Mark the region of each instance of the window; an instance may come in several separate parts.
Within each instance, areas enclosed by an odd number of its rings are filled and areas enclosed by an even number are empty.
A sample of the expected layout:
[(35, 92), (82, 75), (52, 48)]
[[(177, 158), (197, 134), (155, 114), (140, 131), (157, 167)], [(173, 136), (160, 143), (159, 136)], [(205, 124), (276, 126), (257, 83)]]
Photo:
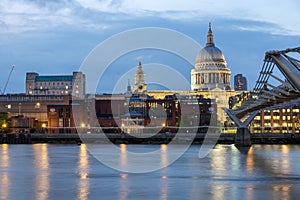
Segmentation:
[(70, 112), (71, 112), (70, 108), (66, 108), (66, 118), (70, 118)]
[(64, 126), (63, 119), (64, 118), (59, 118), (59, 127), (63, 127)]
[(63, 116), (63, 108), (59, 108), (58, 111), (59, 118), (62, 118)]

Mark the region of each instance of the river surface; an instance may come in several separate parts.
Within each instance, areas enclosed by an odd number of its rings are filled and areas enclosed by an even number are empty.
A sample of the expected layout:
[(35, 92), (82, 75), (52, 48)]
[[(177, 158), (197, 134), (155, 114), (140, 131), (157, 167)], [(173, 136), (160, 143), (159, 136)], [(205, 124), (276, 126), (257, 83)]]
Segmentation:
[[(118, 199), (124, 200), (147, 199), (170, 199), (174, 200), (191, 199), (250, 199), (299, 199), (300, 195), (300, 145), (253, 145), (247, 153), (241, 152), (232, 145), (216, 145), (212, 151), (203, 159), (198, 158), (199, 145), (192, 145), (182, 157), (168, 167), (149, 173), (127, 173), (112, 169), (102, 164), (89, 153), (85, 145), (80, 146), (59, 144), (7, 145), (0, 145), (0, 199), (36, 199), (40, 200), (49, 199), (77, 199), (81, 200), (90, 199), (107, 199), (111, 200)], [(148, 149), (160, 147), (159, 145), (125, 145), (131, 149)]]

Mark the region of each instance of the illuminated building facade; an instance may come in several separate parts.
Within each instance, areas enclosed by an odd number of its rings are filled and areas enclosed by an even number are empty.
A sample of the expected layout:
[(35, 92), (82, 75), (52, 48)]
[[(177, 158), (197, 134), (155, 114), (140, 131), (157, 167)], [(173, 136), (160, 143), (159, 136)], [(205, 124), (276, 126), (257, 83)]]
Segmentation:
[[(11, 122), (10, 127), (13, 132), (20, 132), (39, 131), (48, 125), (47, 106), (52, 105), (69, 105), (71, 101), (71, 97), (66, 95), (36, 95), (14, 94), (10, 94), (6, 95), (0, 95), (0, 104), (1, 112), (7, 113), (7, 117)], [(30, 122), (23, 122), (34, 119), (34, 123)], [(29, 124), (27, 127), (26, 123)]]
[(75, 72), (74, 71), (72, 75), (65, 75), (45, 76), (41, 76), (37, 73), (33, 72), (28, 72), (30, 73), (26, 73), (26, 94), (29, 95), (72, 95), (72, 96), (81, 98), (84, 97), (85, 93), (85, 75), (81, 72)]
[(252, 133), (300, 133), (300, 114), (299, 109), (300, 111), (300, 104), (299, 106), (289, 107), (281, 109), (268, 111), (270, 110), (261, 111), (254, 119), (251, 123), (250, 125), (250, 129)]

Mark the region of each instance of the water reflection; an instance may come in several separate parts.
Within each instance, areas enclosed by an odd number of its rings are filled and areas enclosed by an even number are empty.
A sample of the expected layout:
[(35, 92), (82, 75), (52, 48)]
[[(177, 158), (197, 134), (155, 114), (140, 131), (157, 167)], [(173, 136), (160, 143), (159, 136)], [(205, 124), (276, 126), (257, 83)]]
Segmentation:
[(127, 148), (126, 144), (120, 144), (120, 166), (124, 167), (128, 165), (127, 154)]
[(160, 184), (160, 199), (164, 200), (169, 199), (168, 196), (169, 185), (169, 181), (167, 176), (163, 175), (162, 177), (161, 175)]
[[(199, 160), (197, 156), (199, 146), (192, 146), (184, 156), (168, 167), (152, 173), (138, 174), (130, 174), (108, 169), (90, 158), (85, 145), (53, 145), (38, 144), (34, 145), (0, 145), (0, 199), (11, 199), (15, 197), (27, 199), (74, 199), (82, 200), (99, 198), (104, 199), (138, 199), (149, 196), (153, 199), (241, 199), (249, 200), (265, 197), (277, 199), (295, 199), (299, 197), (298, 190), (299, 186), (300, 150), (300, 145), (253, 145), (246, 154), (241, 153), (232, 145), (217, 145), (207, 157)], [(115, 154), (118, 164), (127, 165), (131, 162), (127, 150), (138, 151), (145, 148), (153, 148), (149, 145), (120, 145), (120, 154)], [(164, 166), (171, 158), (167, 156), (172, 147), (165, 145), (152, 147), (158, 150), (158, 165)], [(32, 167), (23, 167), (29, 163), (33, 163)], [(60, 157), (55, 154), (63, 155), (63, 163)], [(78, 176), (73, 176), (76, 171)], [(32, 176), (33, 180), (27, 180)], [(25, 195), (20, 197), (19, 194)]]
[(36, 176), (35, 177), (35, 199), (40, 200), (44, 200), (48, 199), (49, 195), (50, 185), (49, 180), (50, 170), (48, 152), (48, 145), (46, 144), (35, 144), (34, 146), (33, 144), (34, 156), (34, 163)]
[(253, 152), (254, 154), (254, 149), (255, 148), (251, 147), (248, 152), (246, 158), (246, 168), (247, 172), (251, 173), (250, 174), (254, 172), (254, 157)]
[(290, 159), (290, 150), (288, 146), (286, 145), (281, 145), (281, 153), (282, 155), (280, 156), (282, 160), (281, 163), (281, 171), (284, 171), (284, 173), (289, 173), (291, 172)]
[(227, 187), (229, 187), (225, 184), (221, 183), (216, 183), (211, 185), (212, 189), (211, 187), (212, 191), (212, 198), (213, 200), (217, 200), (224, 199), (228, 193), (227, 192)]
[(251, 183), (246, 185), (245, 200), (253, 200), (254, 198), (254, 185), (255, 184)]
[(130, 187), (128, 178), (128, 174), (122, 174), (124, 173), (120, 174), (119, 182), (120, 186), (118, 193), (118, 197), (119, 197), (118, 199), (122, 200), (126, 200), (128, 199), (129, 191), (129, 187)]
[[(270, 185), (272, 189), (273, 199), (290, 199), (290, 197), (292, 186), (288, 180), (288, 176), (292, 171), (291, 167), (290, 156), (291, 156), (290, 151), (291, 146), (285, 145), (256, 145), (255, 147), (251, 147), (247, 155), (246, 160), (246, 171), (258, 178), (262, 176), (265, 178), (278, 178), (284, 182), (288, 183), (277, 183), (277, 181), (273, 181)], [(255, 193), (254, 187), (253, 183), (246, 186), (246, 195), (247, 199), (253, 199), (253, 193)]]
[(161, 143), (160, 148), (161, 162), (160, 160), (161, 166), (162, 168), (167, 166), (169, 161), (168, 158), (168, 145), (164, 144), (162, 144)]
[(88, 176), (89, 176), (89, 157), (88, 152), (85, 145), (83, 144), (79, 147), (78, 164), (79, 181), (78, 185), (77, 198), (79, 200), (86, 200), (88, 199), (90, 184)]
[(284, 199), (286, 200), (291, 199), (291, 196), (290, 196), (292, 185), (290, 184), (276, 184), (272, 186), (273, 194), (273, 199)]
[(0, 164), (1, 171), (0, 176), (0, 199), (8, 199), (9, 195), (9, 190), (11, 182), (10, 179), (9, 173), (10, 163), (9, 151), (9, 147), (7, 144), (3, 144), (1, 145)]

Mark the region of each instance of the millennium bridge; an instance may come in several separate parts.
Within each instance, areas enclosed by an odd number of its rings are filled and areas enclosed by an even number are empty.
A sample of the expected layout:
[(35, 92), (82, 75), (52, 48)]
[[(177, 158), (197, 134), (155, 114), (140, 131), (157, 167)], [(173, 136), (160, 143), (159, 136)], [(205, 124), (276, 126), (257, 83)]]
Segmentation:
[[(228, 115), (235, 123), (237, 127), (237, 133), (235, 137), (235, 146), (251, 146), (251, 135), (248, 126), (260, 110), (272, 110), (298, 105), (300, 104), (300, 61), (294, 58), (291, 54), (300, 54), (300, 47), (278, 51), (269, 51), (265, 53), (264, 62), (253, 90), (245, 94), (239, 98), (234, 106), (231, 109), (223, 108)], [(273, 72), (277, 69), (281, 74), (284, 80)]]

